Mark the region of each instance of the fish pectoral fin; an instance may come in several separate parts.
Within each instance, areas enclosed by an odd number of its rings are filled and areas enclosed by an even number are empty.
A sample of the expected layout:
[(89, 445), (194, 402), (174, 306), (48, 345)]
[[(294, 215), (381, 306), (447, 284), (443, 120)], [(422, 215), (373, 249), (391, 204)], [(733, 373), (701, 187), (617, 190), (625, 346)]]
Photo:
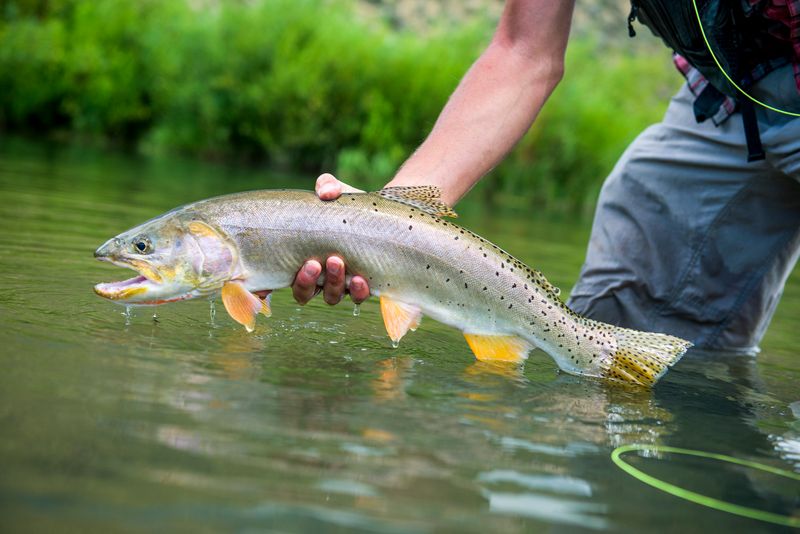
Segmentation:
[(248, 332), (253, 332), (257, 314), (262, 313), (268, 316), (271, 314), (267, 299), (262, 299), (247, 290), (241, 282), (235, 281), (229, 281), (224, 284), (221, 292), (222, 300), (226, 310), (233, 319), (244, 326)]
[(483, 361), (500, 361), (520, 363), (527, 359), (528, 353), (533, 347), (530, 343), (519, 337), (510, 335), (478, 334), (472, 334), (464, 332), (464, 336), (477, 359)]
[(416, 208), (426, 213), (439, 216), (444, 216), (454, 218), (458, 217), (456, 212), (441, 200), (441, 189), (437, 186), (425, 185), (423, 186), (399, 186), (387, 187), (377, 191), (377, 194), (384, 198), (402, 203)]
[(420, 323), (422, 315), (422, 311), (419, 307), (394, 300), (389, 297), (382, 295), (380, 299), (381, 312), (388, 335), (392, 341), (397, 342), (410, 330), (416, 330)]

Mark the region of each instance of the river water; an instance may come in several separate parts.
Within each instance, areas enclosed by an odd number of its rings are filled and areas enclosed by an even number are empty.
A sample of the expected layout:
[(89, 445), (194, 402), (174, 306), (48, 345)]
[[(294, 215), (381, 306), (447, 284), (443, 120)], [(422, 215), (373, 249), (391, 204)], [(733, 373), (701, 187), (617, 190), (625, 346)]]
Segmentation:
[[(394, 350), (384, 333), (376, 301), (367, 301), (356, 317), (350, 304), (328, 307), (319, 300), (301, 309), (286, 289), (273, 295), (273, 315), (250, 335), (228, 318), (219, 302), (213, 319), (208, 300), (138, 310), (132, 315), (92, 294), (92, 284), (129, 277), (129, 272), (93, 260), (92, 251), (108, 237), (177, 205), (222, 193), (257, 188), (312, 187), (313, 181), (261, 170), (170, 160), (151, 160), (86, 149), (49, 147), (4, 139), (0, 151), (0, 448), (0, 528), (4, 531), (103, 531), (172, 530), (189, 531), (506, 532), (600, 530), (636, 532), (649, 527), (668, 532), (714, 530), (773, 531), (782, 527), (693, 504), (641, 483), (615, 466), (609, 455), (624, 444), (666, 445), (720, 453), (800, 474), (800, 332), (800, 276), (793, 275), (758, 358), (689, 354), (652, 391), (630, 390), (559, 373), (549, 357), (534, 351), (521, 375), (475, 362), (460, 333), (427, 319)], [(578, 274), (590, 223), (552, 218), (520, 208), (487, 208), (479, 188), (460, 207), (461, 223), (505, 248), (567, 290)], [(782, 516), (800, 517), (800, 481), (716, 460), (655, 452), (624, 455), (631, 464), (657, 478), (716, 499)]]

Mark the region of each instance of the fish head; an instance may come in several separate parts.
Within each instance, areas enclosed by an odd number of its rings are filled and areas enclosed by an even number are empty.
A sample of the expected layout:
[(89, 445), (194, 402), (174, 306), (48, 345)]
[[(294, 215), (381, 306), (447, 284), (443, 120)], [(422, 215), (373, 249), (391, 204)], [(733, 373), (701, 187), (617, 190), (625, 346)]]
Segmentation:
[(233, 278), (238, 256), (236, 248), (224, 234), (199, 218), (168, 213), (129, 230), (109, 240), (97, 249), (94, 254), (97, 259), (137, 271), (138, 276), (123, 281), (97, 284), (94, 288), (95, 293), (102, 297), (124, 304), (141, 305), (154, 305), (177, 301), (215, 293), (227, 281)]

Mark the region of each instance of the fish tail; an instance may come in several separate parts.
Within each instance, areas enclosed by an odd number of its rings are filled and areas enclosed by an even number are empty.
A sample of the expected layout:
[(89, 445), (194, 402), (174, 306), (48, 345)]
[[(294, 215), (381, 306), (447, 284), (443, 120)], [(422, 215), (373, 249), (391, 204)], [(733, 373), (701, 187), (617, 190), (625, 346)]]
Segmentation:
[(616, 347), (605, 360), (601, 366), (601, 373), (603, 377), (622, 382), (647, 386), (651, 386), (673, 365), (679, 360), (692, 345), (690, 342), (677, 337), (665, 334), (645, 332), (607, 325), (607, 327), (616, 340)]

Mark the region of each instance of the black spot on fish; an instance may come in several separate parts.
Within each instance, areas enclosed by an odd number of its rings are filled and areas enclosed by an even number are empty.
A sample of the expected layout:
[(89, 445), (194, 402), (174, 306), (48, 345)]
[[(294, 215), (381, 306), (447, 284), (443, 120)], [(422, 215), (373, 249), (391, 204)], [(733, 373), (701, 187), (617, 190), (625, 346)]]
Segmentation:
[(449, 282), (450, 280), (450, 278), (448, 278), (447, 277), (446, 282)]
[(343, 223), (346, 224), (347, 222), (347, 221), (343, 219)]
[(515, 288), (517, 287), (517, 284), (515, 283), (510, 287)]
[(412, 228), (412, 225), (409, 225), (408, 229), (411, 230), (412, 230), (413, 226)]
[(468, 289), (468, 285), (465, 281), (464, 286), (465, 287), (463, 288)]
[(508, 309), (511, 309), (513, 306), (513, 304), (509, 304)]
[(487, 288), (485, 285), (482, 290), (485, 291), (487, 290)]
[(426, 269), (430, 269), (430, 265), (428, 264), (426, 267)]

